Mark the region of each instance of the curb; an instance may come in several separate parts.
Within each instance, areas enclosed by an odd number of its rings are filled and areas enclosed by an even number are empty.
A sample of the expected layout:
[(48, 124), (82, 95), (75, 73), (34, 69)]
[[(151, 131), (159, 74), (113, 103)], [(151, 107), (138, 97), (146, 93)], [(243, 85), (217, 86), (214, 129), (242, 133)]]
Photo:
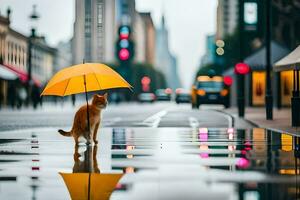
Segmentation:
[[(220, 112), (231, 117), (233, 121), (233, 127), (235, 123), (234, 122), (236, 121), (236, 117), (234, 116), (230, 113), (223, 110), (217, 110)], [(253, 122), (252, 121), (245, 118), (239, 118), (245, 121), (247, 123), (256, 128), (261, 127), (259, 125)]]
[(226, 116), (231, 118), (232, 124), (231, 124), (233, 128), (235, 125), (235, 120), (234, 116), (228, 113), (221, 110), (212, 109), (216, 112), (218, 112), (223, 114), (226, 115)]

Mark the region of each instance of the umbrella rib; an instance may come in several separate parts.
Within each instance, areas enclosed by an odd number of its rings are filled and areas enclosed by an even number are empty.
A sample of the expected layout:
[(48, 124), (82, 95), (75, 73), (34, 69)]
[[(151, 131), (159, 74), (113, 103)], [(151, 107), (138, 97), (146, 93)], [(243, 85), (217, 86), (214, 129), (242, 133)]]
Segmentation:
[[(96, 75), (95, 71), (94, 73), (93, 73), (96, 79), (99, 86), (99, 90), (101, 90), (101, 87)], [(93, 71), (94, 71), (94, 70), (93, 69)]]
[(64, 96), (68, 86), (71, 79), (70, 77), (68, 81), (68, 82), (64, 91), (63, 96)]

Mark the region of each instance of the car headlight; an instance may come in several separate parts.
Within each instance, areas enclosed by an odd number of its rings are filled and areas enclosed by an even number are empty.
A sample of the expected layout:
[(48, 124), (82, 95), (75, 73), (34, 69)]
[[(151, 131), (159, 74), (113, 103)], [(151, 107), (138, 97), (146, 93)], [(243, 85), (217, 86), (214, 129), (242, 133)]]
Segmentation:
[(201, 89), (199, 90), (197, 90), (197, 94), (200, 96), (205, 96), (206, 93), (205, 90)]
[(222, 91), (221, 89), (220, 95), (224, 97), (225, 96), (227, 96), (229, 92), (228, 91), (227, 89), (223, 89)]

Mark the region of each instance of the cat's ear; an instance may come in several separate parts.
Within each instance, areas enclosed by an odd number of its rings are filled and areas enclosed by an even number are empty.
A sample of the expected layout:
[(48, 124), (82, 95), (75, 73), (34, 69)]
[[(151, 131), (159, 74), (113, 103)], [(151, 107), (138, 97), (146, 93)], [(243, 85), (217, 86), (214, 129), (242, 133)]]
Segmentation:
[(103, 96), (105, 96), (103, 97), (107, 99), (108, 95), (108, 93), (105, 93)]

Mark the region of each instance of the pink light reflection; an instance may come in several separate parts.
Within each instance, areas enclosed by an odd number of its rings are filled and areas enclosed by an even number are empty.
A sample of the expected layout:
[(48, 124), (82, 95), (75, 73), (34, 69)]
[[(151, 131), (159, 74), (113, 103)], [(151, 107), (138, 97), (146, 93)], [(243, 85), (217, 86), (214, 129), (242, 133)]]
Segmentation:
[(249, 167), (250, 165), (250, 161), (245, 158), (239, 158), (236, 164), (237, 166), (238, 167), (244, 169)]
[[(200, 145), (200, 150), (207, 151), (208, 151), (209, 147), (206, 145)], [(209, 154), (207, 153), (200, 153), (200, 157), (203, 158), (208, 158), (209, 156)]]
[(199, 133), (202, 134), (207, 134), (208, 133), (208, 129), (206, 128), (199, 128)]
[(228, 128), (227, 131), (228, 134), (233, 134), (234, 132), (234, 128)]
[(199, 128), (199, 133), (198, 137), (201, 142), (205, 142), (208, 141), (208, 129), (206, 128)]

